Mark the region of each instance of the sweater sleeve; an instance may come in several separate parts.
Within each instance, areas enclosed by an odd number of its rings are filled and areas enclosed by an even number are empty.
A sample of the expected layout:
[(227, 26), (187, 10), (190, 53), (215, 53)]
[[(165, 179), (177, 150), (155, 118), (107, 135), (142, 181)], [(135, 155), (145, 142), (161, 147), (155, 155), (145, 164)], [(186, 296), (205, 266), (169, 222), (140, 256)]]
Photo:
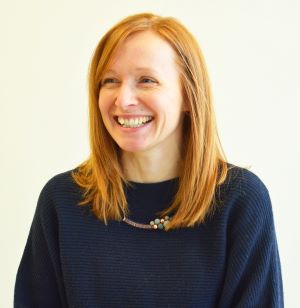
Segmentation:
[(283, 301), (283, 292), (280, 261), (279, 257), (276, 237), (271, 203), (268, 190), (258, 177), (249, 171), (246, 171), (246, 175), (242, 181), (241, 190), (228, 218), (229, 225), (228, 230), (228, 242), (227, 247), (228, 251), (227, 268), (223, 289), (218, 307), (249, 307), (280, 308), (284, 306)]
[(59, 259), (57, 218), (51, 197), (51, 191), (52, 185), (50, 180), (43, 189), (40, 195), (31, 227), (25, 248), (18, 270), (16, 278), (14, 297), (14, 307), (31, 307), (29, 308), (41, 307), (45, 308), (49, 307), (64, 307), (63, 290), (63, 285), (60, 272)]

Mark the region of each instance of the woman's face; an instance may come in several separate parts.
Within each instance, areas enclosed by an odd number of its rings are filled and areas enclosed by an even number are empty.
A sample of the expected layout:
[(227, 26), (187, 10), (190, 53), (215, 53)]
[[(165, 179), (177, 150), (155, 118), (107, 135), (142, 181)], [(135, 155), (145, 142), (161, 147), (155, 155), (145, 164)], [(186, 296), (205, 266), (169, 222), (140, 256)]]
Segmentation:
[(179, 73), (175, 59), (175, 52), (169, 44), (152, 31), (144, 31), (132, 35), (117, 49), (112, 59), (111, 65), (107, 69), (101, 81), (101, 87), (99, 97), (99, 107), (105, 127), (111, 136), (123, 151), (134, 152), (162, 151), (166, 155), (179, 148), (181, 141), (183, 110), (183, 100)]

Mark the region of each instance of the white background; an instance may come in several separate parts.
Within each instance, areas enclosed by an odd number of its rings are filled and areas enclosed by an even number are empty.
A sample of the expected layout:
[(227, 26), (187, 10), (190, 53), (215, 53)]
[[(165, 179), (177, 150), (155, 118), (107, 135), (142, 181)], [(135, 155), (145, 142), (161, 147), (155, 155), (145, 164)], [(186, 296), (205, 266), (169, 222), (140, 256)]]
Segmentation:
[(1, 1), (0, 20), (0, 69), (1, 87), (0, 96), (1, 178), (0, 271), (0, 307), (12, 307), (13, 291), (16, 273), (26, 241), (40, 190), (48, 179), (56, 174), (75, 167), (88, 156), (87, 104), (86, 75), (92, 53), (101, 36), (113, 25), (127, 15), (147, 11), (176, 17), (197, 37), (206, 59), (211, 78), (220, 137), (229, 162), (247, 167), (261, 178), (270, 191), (281, 258), (286, 307), (299, 307), (299, 245), (299, 178), (300, 170), (298, 162), (300, 157), (299, 138), (300, 127), (299, 122), (300, 23), (299, 18), (300, 8), (299, 1), (254, 0), (250, 1), (234, 0), (221, 1), (211, 0), (122, 1), (26, 0)]

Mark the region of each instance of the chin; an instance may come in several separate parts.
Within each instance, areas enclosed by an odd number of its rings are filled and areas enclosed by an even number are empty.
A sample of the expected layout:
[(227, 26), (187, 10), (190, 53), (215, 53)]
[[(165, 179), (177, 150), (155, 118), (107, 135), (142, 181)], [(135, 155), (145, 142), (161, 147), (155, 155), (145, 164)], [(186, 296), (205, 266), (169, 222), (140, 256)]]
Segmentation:
[(134, 153), (137, 152), (144, 152), (147, 148), (146, 146), (141, 144), (132, 143), (128, 144), (130, 143), (123, 144), (125, 143), (121, 144), (118, 144), (120, 149), (123, 151), (128, 152)]

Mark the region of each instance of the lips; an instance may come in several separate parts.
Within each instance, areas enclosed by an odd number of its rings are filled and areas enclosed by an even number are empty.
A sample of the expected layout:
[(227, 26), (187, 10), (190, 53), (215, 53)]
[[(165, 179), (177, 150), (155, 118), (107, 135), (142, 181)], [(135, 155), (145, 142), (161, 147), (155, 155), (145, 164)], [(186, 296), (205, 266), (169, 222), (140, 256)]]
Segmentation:
[(142, 116), (116, 116), (115, 119), (118, 124), (123, 127), (129, 128), (133, 128), (140, 127), (152, 121), (153, 119), (153, 117), (151, 116), (146, 115)]

